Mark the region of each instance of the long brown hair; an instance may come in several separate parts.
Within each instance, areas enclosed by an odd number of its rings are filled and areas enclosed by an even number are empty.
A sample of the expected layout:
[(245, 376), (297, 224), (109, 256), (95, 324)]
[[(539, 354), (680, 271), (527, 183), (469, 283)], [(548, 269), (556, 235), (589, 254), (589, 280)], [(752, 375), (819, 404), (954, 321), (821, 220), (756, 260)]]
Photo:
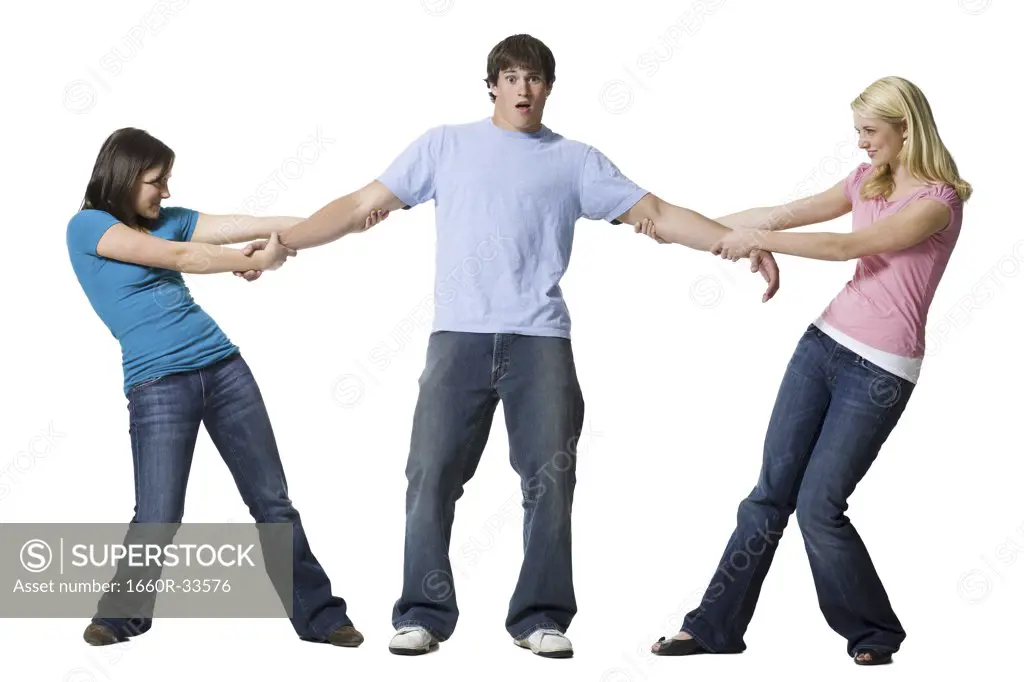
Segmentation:
[(161, 168), (163, 176), (170, 172), (176, 156), (168, 146), (145, 131), (129, 127), (119, 129), (112, 133), (102, 145), (94, 165), (81, 208), (101, 210), (109, 213), (125, 224), (151, 229), (153, 221), (142, 216), (136, 215), (132, 202), (134, 189), (139, 177), (146, 171), (155, 167)]

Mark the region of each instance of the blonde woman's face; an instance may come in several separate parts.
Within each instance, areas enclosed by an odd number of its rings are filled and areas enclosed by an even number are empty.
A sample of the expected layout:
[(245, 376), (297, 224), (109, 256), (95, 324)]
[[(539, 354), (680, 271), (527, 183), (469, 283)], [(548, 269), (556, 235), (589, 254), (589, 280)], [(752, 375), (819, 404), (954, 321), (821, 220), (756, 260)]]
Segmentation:
[(905, 126), (897, 127), (881, 119), (868, 118), (855, 114), (854, 123), (859, 139), (859, 147), (867, 153), (870, 163), (874, 166), (881, 166), (889, 163), (896, 159), (904, 144), (906, 135)]

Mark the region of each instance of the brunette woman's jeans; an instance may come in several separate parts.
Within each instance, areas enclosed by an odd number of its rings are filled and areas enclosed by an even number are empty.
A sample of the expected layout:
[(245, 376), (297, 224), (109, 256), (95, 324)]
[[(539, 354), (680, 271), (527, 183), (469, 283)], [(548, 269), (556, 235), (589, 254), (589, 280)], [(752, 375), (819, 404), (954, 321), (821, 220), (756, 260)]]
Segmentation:
[[(199, 370), (169, 375), (129, 389), (130, 432), (135, 476), (135, 513), (131, 524), (181, 524), (187, 481), (200, 424), (204, 424), (212, 440), (227, 465), (252, 516), (257, 523), (292, 523), (291, 624), (302, 639), (325, 642), (329, 634), (340, 626), (352, 624), (346, 613), (346, 601), (332, 594), (331, 582), (311, 550), (299, 516), (288, 496), (287, 485), (268, 413), (255, 379), (239, 354)], [(105, 613), (124, 613), (123, 595), (103, 594), (94, 622), (109, 626), (121, 639), (149, 631), (156, 595), (152, 593), (141, 603), (131, 605), (132, 618), (104, 617)], [(120, 566), (114, 579), (123, 585), (130, 570)], [(269, 566), (277, 558), (265, 557)]]

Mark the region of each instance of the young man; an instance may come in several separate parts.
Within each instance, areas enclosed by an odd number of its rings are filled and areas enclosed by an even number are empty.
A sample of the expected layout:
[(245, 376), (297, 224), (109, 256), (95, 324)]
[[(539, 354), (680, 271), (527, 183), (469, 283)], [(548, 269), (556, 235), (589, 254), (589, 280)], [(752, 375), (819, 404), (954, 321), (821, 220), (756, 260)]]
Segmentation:
[[(496, 404), (502, 403), (509, 436), (511, 463), (521, 478), (524, 495), (524, 559), (505, 625), (516, 644), (548, 658), (572, 657), (572, 645), (564, 635), (577, 610), (572, 577), (571, 512), (575, 482), (576, 446), (582, 429), (584, 403), (576, 376), (570, 337), (570, 318), (558, 284), (569, 262), (575, 222), (580, 218), (635, 224), (648, 218), (689, 248), (707, 251), (730, 230), (690, 210), (669, 204), (631, 182), (598, 149), (560, 136), (540, 123), (555, 77), (555, 61), (549, 48), (530, 35), (514, 35), (497, 44), (488, 56), (486, 80), (495, 109), (490, 117), (472, 123), (434, 127), (409, 146), (379, 178), (354, 193), (335, 200), (283, 234), (279, 241), (292, 250), (322, 245), (362, 229), (368, 215), (435, 201), (437, 248), (434, 322), (414, 416), (407, 472), (404, 588), (394, 607), (392, 653), (410, 655), (428, 653), (452, 635), (459, 615), (448, 553), (456, 501), (474, 473), (487, 440)], [(770, 253), (754, 254), (750, 263), (770, 284), (764, 300), (775, 294), (779, 271)]]

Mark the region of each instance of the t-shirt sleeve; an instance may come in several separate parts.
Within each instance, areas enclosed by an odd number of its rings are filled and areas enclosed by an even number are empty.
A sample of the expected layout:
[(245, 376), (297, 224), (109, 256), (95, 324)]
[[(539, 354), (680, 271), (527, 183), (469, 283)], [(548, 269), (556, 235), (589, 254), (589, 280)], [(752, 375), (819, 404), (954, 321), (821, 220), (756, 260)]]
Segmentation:
[(435, 174), (444, 134), (443, 126), (438, 126), (427, 131), (404, 149), (378, 178), (381, 183), (409, 208), (426, 202), (435, 198)]
[(162, 209), (162, 216), (172, 228), (171, 234), (172, 236), (171, 241), (180, 241), (187, 242), (191, 240), (197, 225), (199, 215), (199, 211), (181, 207), (169, 207)]
[(93, 209), (84, 209), (75, 215), (69, 222), (67, 230), (67, 244), (72, 251), (83, 253), (94, 256), (98, 256), (96, 248), (101, 238), (110, 227), (120, 222), (117, 218), (107, 212)]
[(872, 164), (866, 163), (862, 163), (847, 176), (843, 182), (844, 194), (848, 200), (852, 204), (858, 195), (860, 185), (870, 169)]
[(947, 206), (949, 210), (950, 220), (945, 227), (948, 227), (953, 221), (957, 213), (962, 207), (962, 202), (954, 187), (944, 183), (937, 185), (920, 198), (937, 201)]
[(587, 152), (584, 162), (580, 180), (580, 203), (583, 216), (591, 220), (606, 220), (618, 225), (616, 218), (627, 211), (648, 193), (629, 179), (601, 152), (592, 146)]

